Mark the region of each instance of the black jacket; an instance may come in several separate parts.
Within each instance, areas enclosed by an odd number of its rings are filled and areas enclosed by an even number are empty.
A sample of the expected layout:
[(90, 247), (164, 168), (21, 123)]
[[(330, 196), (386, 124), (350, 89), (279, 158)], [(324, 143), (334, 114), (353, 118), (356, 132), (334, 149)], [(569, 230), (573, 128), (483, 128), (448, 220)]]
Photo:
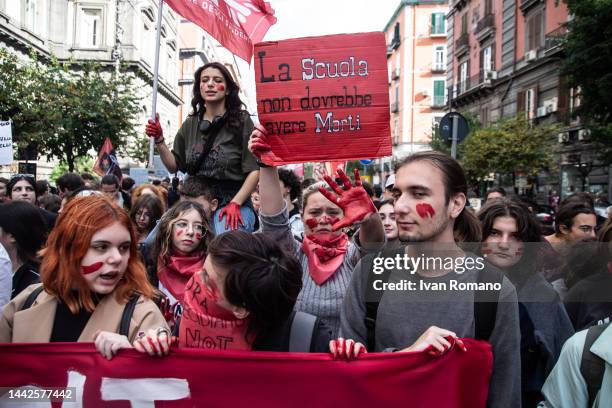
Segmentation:
[(24, 264), (14, 273), (12, 281), (12, 285), (11, 300), (31, 284), (38, 283), (40, 282), (40, 276), (38, 272), (39, 266), (38, 264), (28, 262)]
[[(284, 324), (277, 329), (267, 334), (257, 337), (252, 346), (252, 350), (257, 351), (266, 351), (289, 352), (289, 346), (292, 322), (295, 316), (295, 312), (293, 312)], [(317, 317), (311, 341), (310, 352), (319, 352), (324, 353), (329, 352), (329, 343), (332, 338), (332, 329), (321, 319)]]

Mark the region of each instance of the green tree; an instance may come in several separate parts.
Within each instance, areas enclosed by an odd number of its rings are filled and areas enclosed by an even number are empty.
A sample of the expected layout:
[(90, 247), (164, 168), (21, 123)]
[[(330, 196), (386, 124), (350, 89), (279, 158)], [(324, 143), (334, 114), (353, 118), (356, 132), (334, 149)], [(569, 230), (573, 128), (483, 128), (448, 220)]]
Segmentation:
[[(86, 172), (92, 174), (98, 180), (98, 176), (92, 171), (95, 160), (90, 156), (84, 156), (76, 158), (73, 171), (79, 174)], [(54, 167), (50, 175), (50, 180), (54, 182), (62, 175), (69, 171), (67, 163), (63, 163), (55, 167)]]
[(475, 182), (487, 177), (490, 173), (513, 174), (520, 171), (528, 176), (535, 177), (542, 169), (550, 169), (553, 164), (554, 137), (558, 129), (556, 125), (547, 124), (531, 125), (524, 119), (513, 118), (500, 121), (489, 127), (477, 129), (460, 145), (459, 149), (462, 154), (462, 164), (471, 181)]
[(37, 145), (39, 153), (59, 160), (67, 165), (69, 171), (73, 171), (77, 157), (88, 156), (91, 150), (98, 151), (108, 136), (116, 150), (124, 149), (129, 136), (135, 136), (135, 120), (139, 110), (133, 74), (122, 72), (118, 75), (112, 75), (97, 64), (85, 63), (78, 66), (70, 63), (61, 63), (54, 59), (48, 64), (40, 63), (33, 52), (29, 61), (22, 61), (2, 48), (0, 52), (0, 117), (12, 120), (15, 140), (21, 148), (31, 143)]
[(579, 88), (581, 103), (575, 112), (591, 132), (591, 139), (600, 145), (600, 158), (607, 163), (612, 162), (612, 26), (612, 0), (567, 0), (568, 8), (573, 17), (569, 24), (569, 31), (565, 44), (565, 57), (561, 63), (561, 73), (567, 76), (569, 87)]

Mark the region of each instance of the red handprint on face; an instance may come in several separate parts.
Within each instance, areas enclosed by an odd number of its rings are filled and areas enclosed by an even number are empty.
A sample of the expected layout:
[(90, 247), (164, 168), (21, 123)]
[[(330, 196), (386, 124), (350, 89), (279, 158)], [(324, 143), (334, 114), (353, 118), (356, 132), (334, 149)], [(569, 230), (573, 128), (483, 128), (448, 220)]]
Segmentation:
[(323, 178), (338, 196), (322, 187), (318, 189), (324, 196), (343, 210), (344, 217), (331, 226), (334, 231), (354, 224), (361, 221), (368, 215), (376, 212), (376, 208), (365, 190), (362, 186), (358, 170), (354, 169), (354, 175), (355, 181), (353, 186), (343, 170), (338, 169), (337, 174), (342, 181), (343, 189), (327, 175)]

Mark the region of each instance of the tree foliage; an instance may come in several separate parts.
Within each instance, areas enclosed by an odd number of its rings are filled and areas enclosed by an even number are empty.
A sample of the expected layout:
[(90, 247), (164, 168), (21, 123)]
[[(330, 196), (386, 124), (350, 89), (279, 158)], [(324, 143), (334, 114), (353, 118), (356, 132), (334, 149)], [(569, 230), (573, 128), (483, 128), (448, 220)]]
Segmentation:
[(555, 144), (555, 135), (558, 130), (556, 125), (547, 124), (531, 125), (526, 119), (513, 118), (500, 121), (488, 127), (477, 129), (459, 146), (462, 154), (462, 164), (468, 175), (473, 182), (487, 177), (490, 173), (511, 174), (519, 170), (529, 176), (534, 176), (543, 169), (550, 169), (553, 164), (553, 152)]
[(30, 61), (21, 61), (5, 50), (0, 50), (0, 115), (5, 119), (12, 118), (14, 138), (21, 148), (31, 143), (37, 145), (39, 153), (59, 160), (67, 165), (70, 171), (74, 170), (75, 162), (78, 157), (88, 156), (92, 149), (96, 151), (102, 146), (105, 138), (109, 137), (115, 148), (120, 149), (126, 145), (129, 136), (134, 134), (134, 122), (139, 110), (133, 75), (124, 72), (119, 75), (113, 75), (104, 71), (100, 65), (88, 62), (78, 66), (78, 70), (73, 70), (70, 63), (61, 63), (54, 59), (48, 65), (37, 61), (33, 53)]
[(612, 0), (567, 0), (568, 8), (573, 17), (569, 24), (569, 31), (565, 44), (565, 57), (562, 61), (561, 72), (568, 77), (568, 85), (580, 89), (581, 104), (575, 112), (590, 130), (592, 140), (601, 144), (600, 155), (602, 160), (608, 163), (612, 161), (612, 26), (610, 22), (612, 18)]

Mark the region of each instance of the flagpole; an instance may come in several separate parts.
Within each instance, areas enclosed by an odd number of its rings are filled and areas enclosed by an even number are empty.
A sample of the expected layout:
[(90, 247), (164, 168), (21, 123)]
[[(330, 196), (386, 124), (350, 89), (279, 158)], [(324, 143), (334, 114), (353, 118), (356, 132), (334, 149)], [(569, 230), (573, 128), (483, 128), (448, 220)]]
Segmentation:
[[(156, 119), (156, 111), (158, 82), (160, 48), (161, 28), (163, 16), (163, 8), (164, 0), (159, 0), (158, 15), (156, 34), (156, 41), (153, 84), (151, 118), (154, 122)], [(150, 138), (149, 149), (148, 169), (153, 170), (154, 144), (154, 138)]]

